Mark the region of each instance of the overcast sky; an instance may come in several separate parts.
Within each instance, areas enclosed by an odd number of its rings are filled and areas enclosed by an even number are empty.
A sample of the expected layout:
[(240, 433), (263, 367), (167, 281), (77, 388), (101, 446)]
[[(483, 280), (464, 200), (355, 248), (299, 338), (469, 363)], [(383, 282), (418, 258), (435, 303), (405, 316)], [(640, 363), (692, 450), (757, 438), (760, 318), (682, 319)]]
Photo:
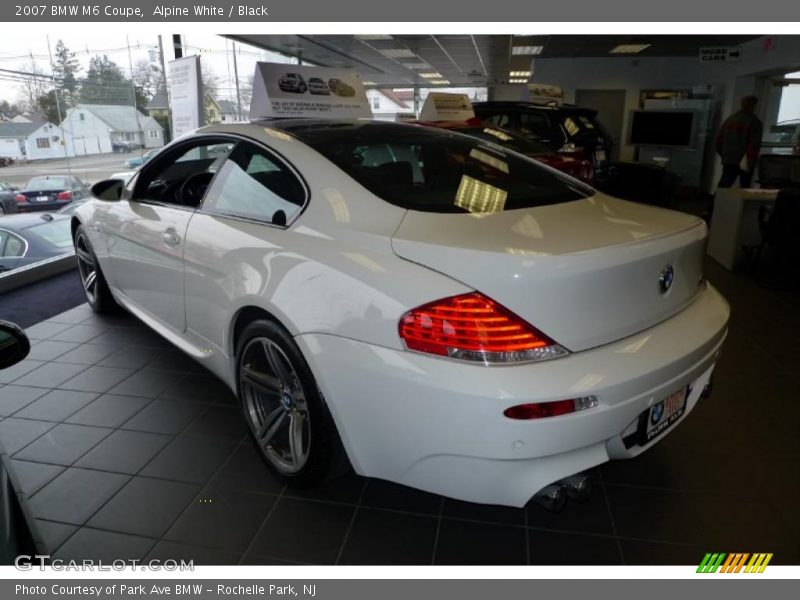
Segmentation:
[[(175, 31), (164, 30), (146, 34), (137, 28), (127, 39), (117, 33), (111, 34), (99, 31), (88, 41), (85, 35), (49, 32), (50, 47), (54, 52), (57, 41), (61, 38), (70, 50), (74, 51), (85, 72), (92, 56), (106, 54), (129, 75), (131, 60), (135, 66), (138, 60), (154, 58), (157, 62), (158, 34), (162, 35), (165, 63), (173, 59), (172, 36)], [(231, 42), (219, 36), (204, 34), (183, 34), (186, 55), (200, 54), (203, 70), (212, 70), (219, 82), (219, 94), (221, 98), (235, 99), (234, 72), (230, 50)], [(48, 34), (15, 33), (6, 27), (0, 39), (0, 69), (29, 71), (32, 54), (39, 68), (50, 74), (50, 59), (48, 51)], [(251, 75), (258, 60), (275, 60), (275, 58), (253, 48), (238, 45), (237, 59), (240, 81)], [(20, 98), (21, 85), (7, 74), (0, 71), (0, 99), (15, 102)], [(131, 47), (130, 60), (128, 52), (128, 41)]]

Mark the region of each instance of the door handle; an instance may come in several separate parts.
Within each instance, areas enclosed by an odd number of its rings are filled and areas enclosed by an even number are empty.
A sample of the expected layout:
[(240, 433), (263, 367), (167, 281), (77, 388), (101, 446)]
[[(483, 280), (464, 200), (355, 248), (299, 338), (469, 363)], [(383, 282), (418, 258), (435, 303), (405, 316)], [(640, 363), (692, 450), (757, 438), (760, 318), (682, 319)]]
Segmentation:
[(162, 240), (167, 246), (171, 247), (175, 247), (179, 245), (181, 240), (174, 227), (168, 227), (162, 234)]

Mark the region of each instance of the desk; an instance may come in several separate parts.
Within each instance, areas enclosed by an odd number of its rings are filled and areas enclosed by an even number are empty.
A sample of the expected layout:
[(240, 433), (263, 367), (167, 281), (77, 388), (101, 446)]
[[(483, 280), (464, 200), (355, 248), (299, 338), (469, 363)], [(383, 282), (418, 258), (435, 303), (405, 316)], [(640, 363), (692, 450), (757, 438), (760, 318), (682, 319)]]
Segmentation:
[(728, 270), (733, 270), (742, 253), (743, 246), (756, 246), (760, 244), (761, 238), (758, 226), (758, 214), (761, 206), (774, 204), (779, 190), (760, 189), (719, 188), (716, 193), (707, 253)]

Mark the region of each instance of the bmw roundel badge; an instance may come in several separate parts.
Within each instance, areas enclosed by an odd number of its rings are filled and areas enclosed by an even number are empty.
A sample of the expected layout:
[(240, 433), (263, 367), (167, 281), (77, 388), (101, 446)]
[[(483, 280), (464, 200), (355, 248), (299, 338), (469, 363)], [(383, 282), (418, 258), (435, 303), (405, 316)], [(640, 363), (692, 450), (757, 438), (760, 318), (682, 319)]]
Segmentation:
[(654, 425), (658, 423), (661, 419), (664, 411), (664, 406), (662, 402), (653, 406), (651, 413), (651, 423)]
[(669, 264), (661, 271), (659, 278), (659, 290), (662, 295), (668, 292), (671, 287), (673, 283), (674, 277), (674, 270), (671, 264)]

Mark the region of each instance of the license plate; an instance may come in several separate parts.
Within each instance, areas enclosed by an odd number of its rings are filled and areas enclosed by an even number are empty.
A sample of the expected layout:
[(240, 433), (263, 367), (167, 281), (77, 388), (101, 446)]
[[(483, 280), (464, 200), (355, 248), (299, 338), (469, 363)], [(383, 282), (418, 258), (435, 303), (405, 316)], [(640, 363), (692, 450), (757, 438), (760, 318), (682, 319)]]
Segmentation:
[(36, 202), (45, 202), (50, 200), (49, 196), (38, 196), (34, 198)]
[(598, 162), (605, 162), (606, 160), (606, 154), (605, 150), (597, 150), (595, 153), (595, 161)]
[(651, 406), (647, 413), (647, 424), (645, 432), (645, 443), (649, 442), (669, 428), (672, 425), (682, 416), (685, 410), (688, 387), (680, 390), (672, 394), (663, 400)]

